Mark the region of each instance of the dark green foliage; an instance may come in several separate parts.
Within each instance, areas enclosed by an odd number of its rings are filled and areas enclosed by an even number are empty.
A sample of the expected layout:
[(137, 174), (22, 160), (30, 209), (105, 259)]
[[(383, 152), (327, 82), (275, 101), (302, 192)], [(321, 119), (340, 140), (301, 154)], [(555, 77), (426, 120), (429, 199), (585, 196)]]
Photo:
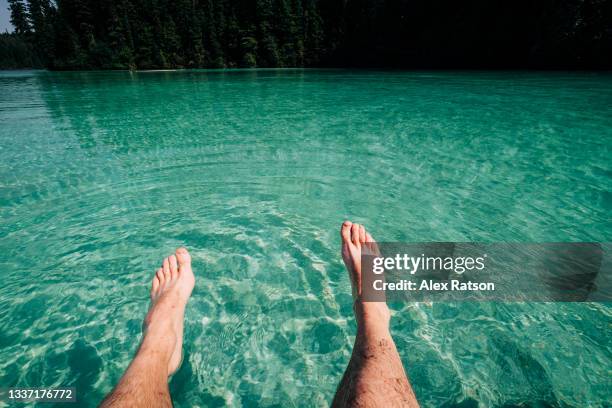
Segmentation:
[(0, 69), (38, 68), (42, 68), (41, 62), (34, 58), (35, 54), (31, 48), (30, 44), (22, 38), (22, 36), (12, 33), (0, 33)]
[(340, 66), (435, 68), (612, 68), (612, 2), (608, 0), (519, 0), (512, 2), (477, 0), (454, 2), (438, 0), (55, 0), (8, 0), (15, 34), (2, 36), (0, 62), (3, 67), (43, 65), (52, 69), (125, 69)]
[(25, 4), (22, 0), (8, 0), (9, 8), (11, 14), (11, 18), (10, 20), (15, 29), (15, 34), (22, 35), (30, 33), (31, 29), (27, 11)]

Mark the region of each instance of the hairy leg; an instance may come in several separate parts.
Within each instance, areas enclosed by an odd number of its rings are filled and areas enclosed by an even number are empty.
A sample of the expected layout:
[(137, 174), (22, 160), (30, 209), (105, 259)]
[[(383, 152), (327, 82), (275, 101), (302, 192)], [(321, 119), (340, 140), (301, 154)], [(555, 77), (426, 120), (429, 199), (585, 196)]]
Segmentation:
[(189, 253), (183, 248), (179, 248), (174, 255), (167, 257), (153, 279), (151, 290), (151, 306), (143, 324), (144, 336), (136, 355), (114, 390), (102, 402), (101, 407), (172, 407), (168, 386), (168, 377), (177, 370), (181, 360), (184, 311), (195, 282)]
[(351, 279), (354, 301), (354, 311), (357, 323), (357, 333), (352, 355), (332, 403), (332, 407), (418, 407), (418, 402), (407, 377), (389, 329), (390, 314), (385, 302), (363, 302), (361, 296), (361, 252), (363, 245), (376, 244), (363, 226), (346, 221), (341, 227), (342, 245), (342, 256)]

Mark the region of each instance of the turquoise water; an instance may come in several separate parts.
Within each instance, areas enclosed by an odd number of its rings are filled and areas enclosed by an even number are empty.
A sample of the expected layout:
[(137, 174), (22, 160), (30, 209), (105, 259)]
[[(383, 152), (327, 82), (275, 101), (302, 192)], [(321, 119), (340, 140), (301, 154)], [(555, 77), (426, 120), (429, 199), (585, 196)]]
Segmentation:
[[(164, 256), (184, 244), (193, 254), (197, 283), (186, 315), (185, 360), (170, 386), (176, 406), (326, 406), (349, 359), (354, 331), (349, 284), (339, 256), (338, 227), (345, 218), (364, 223), (379, 241), (610, 241), (612, 237), (612, 75), (587, 73), (381, 72), (357, 71), (263, 70), (259, 71), (95, 73), (0, 72), (0, 270), (0, 386), (76, 386), (83, 406), (98, 403), (122, 374), (137, 346), (152, 274)], [(393, 334), (416, 393), (422, 406), (606, 406), (612, 399), (612, 310), (609, 304), (532, 304), (395, 304)]]

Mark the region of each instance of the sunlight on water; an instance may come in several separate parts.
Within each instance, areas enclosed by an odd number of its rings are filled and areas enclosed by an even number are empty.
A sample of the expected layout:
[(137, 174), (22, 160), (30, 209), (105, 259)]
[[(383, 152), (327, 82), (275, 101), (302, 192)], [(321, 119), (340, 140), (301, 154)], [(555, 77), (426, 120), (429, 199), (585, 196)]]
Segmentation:
[[(349, 359), (354, 331), (349, 284), (339, 256), (338, 227), (345, 217), (366, 224), (379, 241), (609, 241), (612, 230), (612, 175), (611, 160), (612, 76), (586, 73), (490, 73), (263, 70), (259, 71), (95, 73), (0, 72), (0, 268), (0, 386), (77, 386), (79, 400), (87, 406), (98, 403), (122, 374), (138, 344), (150, 280), (162, 257), (184, 244), (193, 253), (197, 284), (186, 315), (185, 359), (170, 385), (177, 406), (326, 406)], [(606, 304), (420, 304), (396, 305), (392, 331), (416, 393), (423, 406), (494, 406), (539, 401), (555, 406), (598, 406), (610, 398), (612, 309)]]

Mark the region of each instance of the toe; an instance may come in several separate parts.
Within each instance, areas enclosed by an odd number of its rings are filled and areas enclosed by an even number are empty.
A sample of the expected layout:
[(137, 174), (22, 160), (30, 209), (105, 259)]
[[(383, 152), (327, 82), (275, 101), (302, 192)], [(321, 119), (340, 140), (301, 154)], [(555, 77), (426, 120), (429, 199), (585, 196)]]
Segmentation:
[(360, 225), (359, 232), (359, 239), (362, 244), (366, 242), (366, 231), (364, 226), (362, 225)]
[(156, 294), (159, 288), (160, 284), (158, 277), (156, 276), (158, 275), (154, 276), (153, 281), (152, 279), (151, 294), (152, 296)]
[(351, 231), (352, 223), (349, 221), (344, 221), (341, 228), (341, 235), (343, 242), (348, 243), (350, 243), (351, 239)]
[(376, 242), (370, 234), (366, 232), (366, 243), (363, 245), (366, 247), (366, 251), (373, 255), (378, 256), (380, 256), (380, 251)]
[(170, 255), (168, 258), (169, 266), (170, 270), (171, 278), (174, 279), (177, 277), (178, 273), (178, 268), (177, 257), (174, 255)]
[(156, 276), (158, 280), (159, 284), (160, 287), (164, 285), (165, 281), (165, 279), (162, 268), (159, 268), (156, 273)]
[(360, 225), (356, 223), (354, 223), (351, 228), (351, 242), (352, 240), (353, 244), (358, 245), (360, 244), (359, 237), (359, 233)]
[(178, 262), (179, 268), (185, 266), (189, 266), (191, 263), (191, 258), (189, 253), (186, 248), (182, 247), (176, 250), (176, 257)]
[(167, 281), (171, 279), (170, 269), (169, 258), (165, 258), (162, 265), (163, 273), (165, 280)]

